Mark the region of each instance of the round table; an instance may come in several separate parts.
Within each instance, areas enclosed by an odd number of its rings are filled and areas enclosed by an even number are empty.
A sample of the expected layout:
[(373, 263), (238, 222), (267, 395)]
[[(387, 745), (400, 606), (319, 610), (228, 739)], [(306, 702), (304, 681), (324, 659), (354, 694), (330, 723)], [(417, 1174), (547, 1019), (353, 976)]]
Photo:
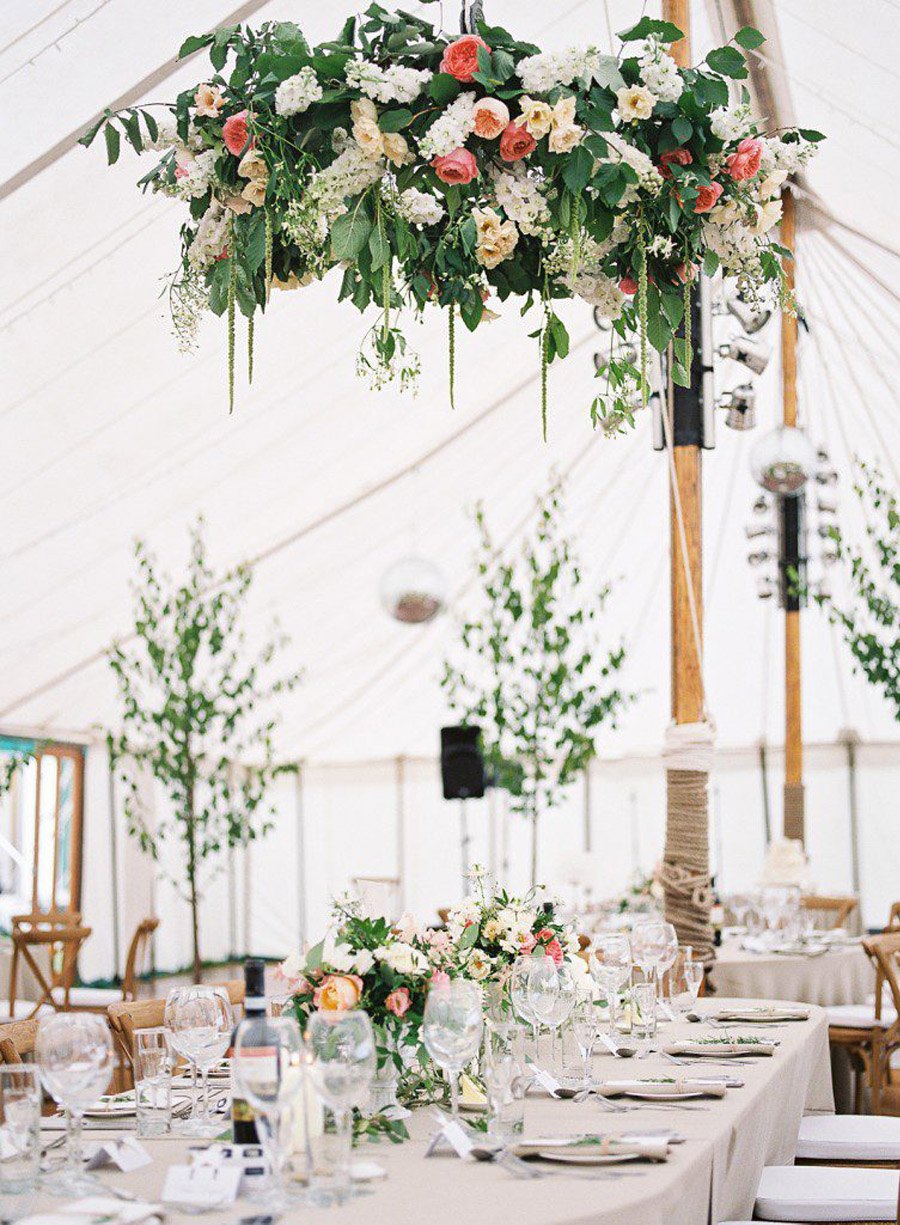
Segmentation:
[(811, 956), (748, 951), (736, 941), (726, 941), (718, 951), (712, 975), (712, 983), (718, 996), (759, 999), (776, 998), (826, 1007), (844, 1004), (861, 1004), (875, 991), (875, 972), (860, 944), (831, 946), (826, 952)]
[[(282, 1218), (287, 1221), (340, 1221), (344, 1225), (427, 1220), (430, 1225), (458, 1225), (462, 1221), (491, 1220), (527, 1225), (617, 1225), (626, 1219), (646, 1225), (708, 1225), (709, 1220), (750, 1219), (762, 1167), (792, 1162), (802, 1113), (831, 1112), (832, 1100), (825, 1013), (814, 1008), (809, 1019), (769, 1032), (780, 1043), (773, 1056), (740, 1067), (743, 1087), (730, 1088), (723, 1099), (705, 1099), (702, 1110), (665, 1112), (649, 1104), (638, 1113), (612, 1115), (591, 1099), (580, 1104), (531, 1093), (526, 1102), (525, 1132), (529, 1136), (575, 1135), (587, 1132), (615, 1135), (637, 1130), (665, 1129), (680, 1133), (685, 1142), (672, 1146), (668, 1161), (661, 1164), (630, 1163), (610, 1170), (541, 1164), (545, 1177), (519, 1180), (497, 1165), (463, 1161), (445, 1150), (426, 1160), (426, 1144), (436, 1125), (427, 1106), (408, 1120), (412, 1139), (400, 1145), (363, 1146), (359, 1156), (380, 1162), (388, 1176), (342, 1207), (337, 1218), (332, 1211), (302, 1206)], [(153, 1203), (160, 1194), (168, 1164), (187, 1162), (189, 1141), (169, 1138), (144, 1143), (154, 1162), (129, 1174), (102, 1172), (105, 1183)], [(597, 1078), (670, 1077), (679, 1072), (657, 1054), (626, 1062), (605, 1052), (594, 1059)], [(695, 1023), (666, 1023), (658, 1037), (663, 1042), (715, 1032)], [(227, 1211), (206, 1213), (203, 1219), (217, 1225), (257, 1214), (253, 1204), (239, 1202)], [(32, 1211), (42, 1213), (57, 1210), (61, 1202), (39, 1196)], [(196, 1218), (165, 1209), (169, 1225), (190, 1225)], [(684, 1075), (724, 1074), (725, 1069), (691, 1066)], [(714, 1009), (725, 1001), (700, 1000), (699, 1011)], [(90, 1131), (86, 1140), (108, 1134)]]

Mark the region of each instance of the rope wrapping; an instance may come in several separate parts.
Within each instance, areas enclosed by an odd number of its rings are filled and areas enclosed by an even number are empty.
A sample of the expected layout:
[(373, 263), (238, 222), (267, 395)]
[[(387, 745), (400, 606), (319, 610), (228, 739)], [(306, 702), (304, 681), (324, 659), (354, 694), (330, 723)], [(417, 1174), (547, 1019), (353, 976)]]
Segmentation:
[(802, 783), (785, 783), (783, 789), (784, 811), (784, 820), (783, 833), (785, 838), (797, 840), (803, 843), (804, 827), (805, 805), (804, 787)]
[(713, 727), (708, 723), (675, 725), (668, 730), (664, 750), (667, 785), (667, 823), (665, 848), (660, 877), (665, 892), (665, 917), (674, 925), (681, 946), (691, 945), (696, 958), (709, 967), (715, 958), (710, 914), (713, 898), (709, 868), (708, 807), (708, 780), (713, 758)]

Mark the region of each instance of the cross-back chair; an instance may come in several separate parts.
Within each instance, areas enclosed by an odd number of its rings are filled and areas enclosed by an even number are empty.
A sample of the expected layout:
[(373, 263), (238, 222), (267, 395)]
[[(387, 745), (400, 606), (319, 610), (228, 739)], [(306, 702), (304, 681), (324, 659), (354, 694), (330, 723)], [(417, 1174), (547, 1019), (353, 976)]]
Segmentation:
[[(34, 977), (39, 995), (36, 1001), (28, 1001), (26, 1020), (34, 1018), (47, 1006), (59, 1010), (67, 1010), (70, 1005), (70, 996), (76, 972), (78, 954), (84, 942), (91, 934), (91, 928), (82, 925), (80, 912), (52, 909), (13, 916), (11, 937), (13, 949), (11, 964), (8, 1008), (10, 1018), (16, 1021), (16, 998), (19, 969), (24, 962)], [(47, 961), (42, 965), (37, 956), (42, 951), (47, 953)], [(26, 1003), (20, 1000), (20, 1008)]]
[(812, 914), (813, 921), (818, 927), (821, 918), (821, 925), (835, 928), (845, 927), (848, 921), (857, 909), (859, 900), (854, 896), (834, 896), (808, 895), (801, 898), (801, 907)]
[[(152, 937), (161, 922), (157, 917), (151, 916), (140, 921), (129, 944), (121, 987), (72, 986), (69, 991), (69, 1009), (76, 1011), (91, 1011), (106, 1015), (109, 1005), (136, 1000), (139, 979), (148, 967)], [(63, 995), (58, 987), (54, 992), (54, 999), (59, 1003)]]
[(892, 1082), (891, 1057), (900, 1047), (900, 930), (895, 930), (863, 940), (863, 947), (875, 966), (876, 974), (875, 1003), (875, 1016), (880, 1021), (888, 1022), (887, 1009), (892, 1006), (894, 1015), (891, 1024), (881, 1024), (873, 1033), (870, 1079), (873, 1113), (900, 1114), (900, 1083)]
[(23, 1062), (22, 1056), (34, 1053), (39, 1022), (35, 1020), (26, 1020), (0, 1025), (0, 1064), (19, 1064)]

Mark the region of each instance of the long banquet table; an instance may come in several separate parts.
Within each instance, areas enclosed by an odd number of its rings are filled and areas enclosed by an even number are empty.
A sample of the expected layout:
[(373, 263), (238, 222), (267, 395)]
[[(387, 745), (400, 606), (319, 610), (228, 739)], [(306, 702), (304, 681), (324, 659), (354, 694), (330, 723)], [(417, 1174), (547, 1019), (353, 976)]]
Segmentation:
[[(791, 1163), (802, 1114), (832, 1112), (832, 1099), (825, 1014), (816, 1007), (808, 1020), (768, 1031), (735, 1026), (735, 1032), (764, 1032), (780, 1044), (774, 1055), (737, 1068), (712, 1065), (677, 1069), (657, 1054), (625, 1061), (605, 1053), (595, 1059), (594, 1075), (601, 1078), (739, 1075), (745, 1086), (729, 1089), (724, 1099), (704, 1099), (705, 1110), (668, 1111), (651, 1105), (632, 1114), (609, 1114), (594, 1100), (578, 1103), (528, 1095), (524, 1130), (529, 1137), (602, 1132), (612, 1135), (643, 1129), (671, 1128), (685, 1137), (685, 1142), (672, 1147), (667, 1163), (655, 1165), (630, 1164), (604, 1168), (541, 1165), (548, 1177), (521, 1181), (495, 1165), (462, 1160), (446, 1151), (425, 1160), (425, 1144), (435, 1127), (427, 1107), (410, 1118), (411, 1141), (396, 1147), (386, 1142), (364, 1148), (360, 1156), (380, 1162), (388, 1174), (338, 1211), (300, 1207), (283, 1219), (302, 1221), (324, 1219), (355, 1225), (412, 1220), (437, 1225), (458, 1225), (462, 1221), (489, 1220), (532, 1225), (620, 1225), (624, 1219), (639, 1225), (698, 1225), (751, 1217), (758, 1177), (764, 1165)], [(153, 1202), (160, 1194), (167, 1164), (187, 1162), (187, 1140), (168, 1138), (144, 1142), (154, 1162), (131, 1174), (102, 1173), (107, 1184)], [(659, 1042), (717, 1032), (695, 1023), (671, 1022), (660, 1028)], [(257, 1208), (241, 1201), (227, 1211), (203, 1214), (212, 1225), (255, 1215)], [(62, 1202), (38, 1197), (33, 1212), (51, 1212)], [(166, 1221), (187, 1223), (191, 1218), (166, 1209)], [(726, 1003), (700, 1001), (701, 1010)]]
[(818, 955), (788, 954), (748, 951), (737, 940), (724, 942), (717, 954), (712, 981), (721, 996), (759, 999), (776, 998), (828, 1007), (847, 1004), (861, 1004), (875, 991), (875, 974), (870, 962), (860, 944), (837, 945)]

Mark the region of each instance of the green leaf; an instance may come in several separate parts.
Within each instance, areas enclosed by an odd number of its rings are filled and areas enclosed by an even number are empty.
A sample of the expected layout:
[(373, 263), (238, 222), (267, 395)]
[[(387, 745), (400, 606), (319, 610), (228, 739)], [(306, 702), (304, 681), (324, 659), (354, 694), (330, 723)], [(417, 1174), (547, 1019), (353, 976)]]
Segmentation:
[(560, 358), (564, 358), (568, 355), (570, 344), (570, 340), (568, 332), (562, 320), (558, 316), (554, 315), (550, 317), (549, 326), (553, 341), (555, 352)]
[(562, 176), (565, 183), (573, 195), (577, 196), (581, 194), (589, 181), (593, 170), (594, 157), (590, 151), (579, 144), (566, 158)]
[(354, 260), (366, 245), (372, 229), (371, 221), (364, 209), (358, 203), (351, 211), (338, 217), (331, 228), (331, 240), (334, 257), (339, 260)]
[(679, 145), (684, 145), (689, 141), (693, 133), (693, 125), (686, 117), (679, 115), (672, 121), (672, 132)]
[(118, 131), (111, 122), (107, 122), (104, 133), (108, 160), (108, 164), (112, 165), (118, 160), (120, 149), (120, 135)]
[(413, 120), (413, 112), (406, 108), (396, 108), (382, 113), (379, 117), (378, 124), (381, 131), (387, 133), (399, 132)]
[(121, 117), (122, 126), (130, 143), (137, 153), (143, 152), (143, 141), (140, 129), (140, 120), (138, 114), (133, 111)]
[(643, 17), (637, 24), (622, 32), (617, 36), (624, 42), (635, 41), (655, 36), (667, 43), (672, 43), (684, 38), (684, 33), (677, 26), (670, 22)]
[(714, 275), (719, 265), (719, 257), (712, 250), (707, 250), (704, 255), (703, 262), (703, 271), (706, 276), (710, 277)]
[(462, 951), (473, 947), (478, 937), (479, 931), (479, 924), (474, 922), (464, 928), (459, 938), (457, 945), (458, 949)]
[(210, 45), (213, 41), (214, 35), (211, 33), (200, 36), (190, 36), (184, 41), (179, 49), (177, 56), (179, 60), (193, 54), (204, 47)]
[(664, 352), (672, 338), (674, 330), (660, 310), (648, 310), (647, 335), (649, 343), (659, 352)]
[(391, 247), (386, 235), (377, 227), (373, 227), (368, 242), (369, 250), (372, 257), (372, 272), (377, 271), (390, 262), (391, 256)]
[(156, 142), (159, 132), (158, 125), (153, 115), (147, 111), (141, 111), (150, 140)]
[(592, 78), (597, 85), (614, 91), (625, 86), (625, 81), (621, 73), (617, 58), (612, 55), (600, 55), (593, 71)]
[(494, 76), (498, 81), (502, 83), (508, 80), (514, 75), (515, 69), (515, 61), (510, 53), (499, 48), (492, 53), (493, 69)]
[(462, 86), (451, 74), (438, 72), (432, 79), (429, 86), (429, 94), (433, 101), (442, 106), (454, 100), (461, 91)]
[(92, 144), (98, 133), (105, 121), (105, 117), (102, 117), (92, 124), (79, 139), (78, 143), (87, 148)]
[(800, 137), (812, 143), (817, 143), (826, 139), (825, 135), (817, 130), (807, 129), (798, 129)]
[(709, 51), (705, 62), (715, 71), (721, 75), (734, 79), (743, 79), (749, 76), (744, 57), (736, 48), (726, 46)]
[(766, 41), (764, 35), (758, 30), (751, 26), (743, 26), (734, 36), (734, 40), (738, 45), (746, 50), (752, 50), (760, 46)]

